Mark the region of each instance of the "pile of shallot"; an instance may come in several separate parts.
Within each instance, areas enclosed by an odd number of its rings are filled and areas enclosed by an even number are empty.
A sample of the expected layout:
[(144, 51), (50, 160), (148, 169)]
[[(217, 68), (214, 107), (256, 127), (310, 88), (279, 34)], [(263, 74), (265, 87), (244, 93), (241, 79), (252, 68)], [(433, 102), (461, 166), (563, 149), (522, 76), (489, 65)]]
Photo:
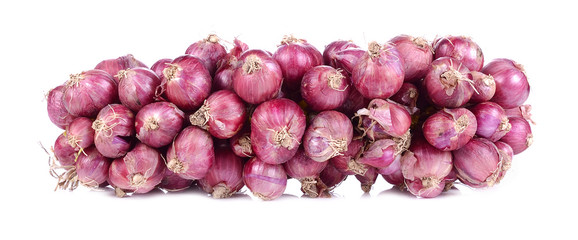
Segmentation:
[(52, 149), (50, 172), (57, 180), (57, 189), (74, 190), (79, 184), (91, 188), (112, 188), (117, 196), (147, 193), (156, 188), (166, 191), (181, 191), (195, 185), (215, 198), (229, 198), (246, 186), (253, 196), (266, 200), (276, 199), (285, 192), (288, 180), (300, 181), (303, 194), (308, 197), (329, 197), (334, 188), (352, 174), (360, 182), (362, 191), (369, 192), (379, 175), (402, 191), (424, 198), (436, 197), (458, 182), (474, 188), (487, 188), (499, 183), (511, 166), (513, 156), (526, 150), (532, 143), (530, 105), (524, 105), (530, 90), (524, 69), (515, 61), (503, 58), (485, 64), (482, 50), (470, 37), (448, 36), (429, 42), (424, 38), (401, 35), (387, 41), (371, 42), (365, 48), (350, 41), (339, 40), (329, 43), (322, 52), (305, 40), (286, 35), (274, 51), (254, 49), (237, 39), (229, 43), (212, 34), (190, 45), (183, 54), (172, 59), (160, 59), (149, 67), (131, 55), (101, 61), (92, 69), (69, 75), (70, 79), (51, 90), (47, 96), (47, 109), (50, 120), (64, 132), (57, 137)]

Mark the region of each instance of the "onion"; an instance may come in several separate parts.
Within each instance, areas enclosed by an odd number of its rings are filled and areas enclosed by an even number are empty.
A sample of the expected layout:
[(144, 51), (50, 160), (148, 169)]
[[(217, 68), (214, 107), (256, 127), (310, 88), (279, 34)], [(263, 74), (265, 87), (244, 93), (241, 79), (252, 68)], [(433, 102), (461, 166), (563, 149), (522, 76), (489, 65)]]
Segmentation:
[(361, 175), (365, 174), (368, 168), (365, 164), (361, 164), (357, 161), (360, 157), (364, 150), (365, 144), (360, 138), (356, 140), (352, 140), (348, 146), (346, 151), (341, 155), (335, 156), (328, 161), (336, 168), (343, 173), (349, 175), (357, 175), (355, 174)]
[(242, 157), (253, 157), (254, 155), (252, 148), (250, 134), (251, 136), (250, 127), (245, 127), (230, 139), (230, 143), (231, 149), (237, 156)]
[(329, 66), (321, 65), (312, 68), (304, 74), (301, 84), (301, 95), (311, 109), (315, 111), (322, 111), (335, 109), (343, 104), (346, 100), (349, 94), (350, 88), (349, 89), (350, 82), (349, 78), (341, 73), (342, 72)]
[(409, 82), (420, 80), (426, 75), (429, 65), (433, 59), (433, 49), (426, 39), (419, 37), (414, 37), (407, 35), (399, 35), (390, 40), (390, 41), (396, 48), (404, 62), (404, 66), (405, 74), (404, 81)]
[(424, 84), (427, 94), (435, 105), (442, 107), (458, 108), (462, 106), (469, 101), (474, 92), (473, 83), (470, 72), (460, 61), (449, 57), (443, 57), (434, 60), (431, 64), (424, 80)]
[(152, 147), (156, 148), (168, 145), (179, 132), (183, 126), (184, 118), (184, 113), (174, 104), (167, 102), (155, 102), (145, 106), (136, 114), (135, 121), (136, 137), (142, 142)]
[(310, 197), (315, 198), (321, 195), (326, 190), (323, 183), (318, 181), (319, 179), (319, 175), (327, 165), (327, 161), (325, 162), (318, 162), (313, 160), (306, 155), (301, 147), (293, 157), (283, 164), (284, 169), (289, 177), (297, 179), (301, 182), (301, 191), (306, 195)]
[(79, 155), (76, 164), (76, 173), (78, 177), (78, 181), (83, 185), (87, 186), (91, 188), (96, 188), (107, 181), (108, 177), (109, 167), (111, 163), (111, 160), (105, 157), (100, 153), (99, 153), (95, 147), (90, 147), (85, 149), (84, 149), (83, 153)]
[(153, 64), (150, 68), (157, 76), (160, 80), (162, 78), (164, 74), (163, 73), (164, 69), (166, 68), (172, 63), (173, 59), (167, 58), (162, 58), (164, 59), (160, 59)]
[(111, 158), (116, 158), (124, 156), (131, 148), (134, 142), (135, 128), (135, 116), (126, 106), (119, 104), (111, 104), (102, 109), (95, 120), (92, 124), (92, 128), (95, 132), (94, 143), (99, 152), (106, 157)]
[(369, 104), (370, 100), (365, 98), (353, 87), (351, 87), (349, 93), (344, 102), (341, 106), (336, 109), (338, 111), (343, 113), (349, 117), (349, 118), (353, 117), (358, 110), (365, 107)]
[(151, 70), (147, 68), (138, 67), (125, 70), (121, 70), (117, 75), (118, 81), (118, 91), (120, 102), (135, 112), (141, 109), (145, 105), (154, 102), (156, 90), (161, 83), (161, 81), (157, 75)]
[(405, 180), (402, 173), (401, 168), (401, 160), (402, 156), (398, 155), (390, 165), (384, 168), (379, 168), (377, 169), (379, 174), (381, 174), (384, 179), (385, 180), (389, 183), (401, 189), (405, 189)]
[(147, 193), (156, 187), (161, 181), (164, 175), (165, 165), (158, 151), (139, 142), (135, 147), (122, 158), (118, 158), (113, 161), (109, 169), (109, 182), (116, 190), (116, 194), (120, 197), (124, 196), (124, 192)]
[(169, 147), (166, 156), (168, 169), (174, 172), (179, 176), (185, 179), (201, 179), (205, 176), (213, 164), (215, 157), (213, 141), (210, 135), (205, 131), (195, 126), (189, 126), (181, 131)]
[(414, 195), (419, 197), (430, 198), (438, 196), (444, 189), (445, 185), (444, 178), (451, 172), (452, 166), (452, 157), (451, 153), (442, 151), (432, 146), (424, 139), (420, 137), (413, 140), (408, 152), (407, 150), (401, 159), (401, 170), (408, 190)]
[(229, 90), (221, 90), (211, 94), (204, 102), (200, 109), (190, 116), (190, 121), (192, 125), (201, 127), (215, 137), (221, 139), (226, 139), (230, 138), (240, 131), (246, 119), (246, 108), (243, 101), (233, 92)]
[(536, 123), (532, 120), (532, 116), (531, 112), (532, 106), (527, 104), (525, 105), (521, 105), (518, 107), (508, 109), (504, 109), (505, 112), (508, 118), (513, 117), (518, 117), (523, 118), (529, 122), (535, 125)]
[(498, 103), (504, 108), (513, 108), (521, 105), (528, 99), (530, 88), (523, 66), (509, 59), (496, 59), (485, 66), (482, 70), (483, 73), (490, 75), (494, 78), (496, 86), (496, 91), (491, 101)]
[(405, 81), (399, 91), (390, 98), (390, 100), (391, 100), (404, 106), (405, 106), (409, 113), (412, 115), (418, 112), (420, 110), (416, 108), (417, 104), (417, 101), (419, 96), (419, 92), (417, 88), (414, 84)]
[(476, 117), (470, 110), (463, 108), (449, 109), (445, 108), (427, 118), (422, 127), (425, 139), (433, 146), (443, 151), (452, 151), (460, 148), (470, 141), (475, 134), (478, 127)]
[(190, 45), (187, 49), (185, 53), (193, 56), (197, 57), (203, 61), (205, 67), (213, 77), (217, 68), (217, 62), (227, 55), (227, 53), (225, 48), (219, 43), (220, 39), (214, 34), (210, 34), (207, 38), (199, 41)]
[(478, 124), (478, 128), (476, 132), (478, 136), (486, 138), (493, 142), (497, 141), (509, 132), (511, 128), (508, 118), (500, 105), (492, 102), (485, 102), (476, 105), (471, 109), (476, 118)]
[(473, 81), (473, 85), (476, 91), (471, 97), (470, 102), (476, 103), (489, 101), (494, 95), (496, 90), (496, 85), (493, 77), (477, 71), (470, 71)]
[(373, 99), (369, 104), (367, 108), (359, 109), (356, 115), (362, 118), (357, 127), (372, 140), (383, 138), (388, 136), (397, 137), (401, 137), (408, 132), (411, 124), (411, 117), (408, 111), (402, 106), (390, 100), (377, 99)]
[(237, 68), (241, 66), (241, 62), (238, 60), (241, 55), (244, 51), (248, 50), (248, 45), (244, 43), (237, 39), (234, 39), (234, 48), (223, 58), (219, 61), (217, 70), (214, 76), (212, 85), (213, 91), (224, 90), (234, 90), (233, 85), (232, 78), (234, 73)]
[(502, 164), (500, 174), (496, 180), (496, 183), (498, 183), (502, 180), (506, 173), (511, 167), (512, 162), (514, 153), (513, 154), (513, 150), (510, 145), (500, 141), (498, 141), (494, 143), (498, 150), (498, 153), (500, 157)]
[(283, 77), (281, 69), (278, 63), (266, 52), (262, 50), (248, 50), (241, 55), (239, 59), (242, 63), (242, 65), (236, 69), (233, 75), (233, 87), (236, 93), (245, 101), (251, 104), (258, 104), (274, 98), (278, 93), (281, 87)]
[(329, 161), (327, 165), (324, 169), (320, 174), (319, 176), (320, 180), (326, 186), (327, 190), (327, 191), (331, 191), (346, 179), (348, 175), (342, 172), (335, 167), (331, 161)]
[(224, 148), (215, 148), (215, 157), (214, 162), (205, 177), (199, 180), (198, 183), (204, 191), (210, 194), (215, 198), (226, 198), (230, 197), (237, 192), (244, 186), (243, 179), (243, 160), (234, 154), (230, 149)]
[(460, 149), (453, 151), (454, 163), (457, 175), (461, 182), (467, 185), (475, 188), (490, 187), (496, 184), (502, 168), (502, 160), (494, 143), (484, 138), (473, 138), (470, 142)]
[(514, 154), (518, 154), (526, 150), (528, 147), (532, 145), (533, 141), (533, 136), (530, 125), (525, 119), (516, 117), (511, 117), (513, 118), (509, 118), (509, 123), (511, 124), (511, 128), (509, 132), (499, 140), (511, 146)]
[(250, 162), (245, 163), (243, 171), (243, 180), (245, 184), (253, 194), (255, 196), (264, 200), (272, 200), (281, 196), (286, 189), (287, 179), (286, 173), (282, 165), (274, 164), (269, 164), (255, 157), (248, 161)]
[(47, 96), (47, 110), (49, 118), (53, 124), (62, 129), (64, 129), (73, 121), (75, 117), (69, 113), (66, 109), (64, 105), (63, 98), (65, 87), (64, 85), (61, 85), (51, 90), (50, 90)]
[(365, 193), (369, 193), (372, 187), (377, 179), (378, 173), (377, 169), (373, 167), (369, 167), (365, 174), (361, 175), (355, 175), (356, 179), (360, 182), (362, 191)]
[(352, 81), (357, 90), (366, 98), (383, 98), (383, 99), (391, 97), (400, 89), (404, 79), (404, 65), (403, 60), (396, 49), (391, 45), (387, 44), (383, 46), (375, 42), (371, 42), (369, 45), (369, 50), (358, 60), (352, 72)]
[(469, 70), (474, 71), (481, 71), (484, 61), (484, 56), (482, 51), (480, 47), (473, 41), (469, 37), (459, 36), (448, 36), (443, 38), (434, 40), (435, 52), (435, 59), (443, 57), (451, 57), (456, 59), (462, 62)]
[(333, 67), (336, 68), (340, 68), (337, 63), (336, 58), (336, 53), (346, 49), (353, 48), (359, 49), (359, 46), (358, 46), (351, 41), (343, 40), (338, 40), (332, 42), (325, 47), (323, 54), (323, 61), (324, 65), (328, 65)]
[(209, 96), (211, 88), (211, 76), (200, 59), (191, 55), (186, 55), (175, 58), (163, 71), (162, 83), (157, 92), (157, 97), (164, 93), (167, 99), (184, 111), (191, 111), (201, 106), (204, 100)]
[(251, 144), (256, 155), (263, 162), (271, 164), (282, 164), (294, 156), (298, 149), (306, 126), (306, 118), (302, 109), (293, 101), (286, 99), (274, 99), (263, 103), (256, 108), (251, 119)]
[(305, 133), (303, 140), (304, 149), (307, 155), (312, 159), (319, 162), (324, 162), (347, 151), (348, 147), (352, 140), (353, 136), (353, 127), (350, 120), (343, 114), (337, 111), (329, 110), (320, 113), (312, 120)]
[(301, 85), (301, 81), (306, 72), (313, 67), (323, 64), (323, 56), (316, 48), (305, 40), (296, 38), (292, 36), (285, 36), (273, 56), (281, 68), (284, 80), (283, 84), (290, 89), (297, 90)]
[(56, 160), (59, 162), (60, 166), (74, 166), (77, 157), (80, 151), (77, 149), (68, 142), (68, 138), (66, 132), (65, 132), (58, 136), (54, 144), (53, 150)]
[(169, 169), (165, 167), (164, 176), (161, 182), (157, 187), (166, 191), (173, 192), (180, 191), (184, 190), (188, 188), (193, 184), (193, 180), (183, 178)]
[(75, 119), (67, 126), (66, 131), (66, 136), (68, 144), (78, 151), (82, 151), (83, 149), (93, 145), (95, 136), (95, 132), (92, 128), (92, 120), (84, 117), (80, 117)]
[(405, 141), (397, 142), (391, 139), (380, 139), (368, 145), (366, 150), (363, 153), (361, 157), (356, 161), (362, 164), (377, 168), (384, 168), (388, 166), (399, 156), (407, 149), (409, 144), (409, 140)]
[(78, 74), (71, 74), (70, 79), (66, 82), (62, 101), (64, 102), (64, 106), (70, 114), (74, 116), (91, 117), (95, 117), (99, 111), (101, 109), (107, 105), (116, 102), (118, 99), (117, 85), (109, 74), (101, 70), (89, 70)]
[(359, 59), (361, 59), (366, 53), (366, 51), (360, 48), (349, 48), (334, 53), (334, 62), (335, 68), (342, 69), (349, 75), (351, 75)]
[(126, 69), (138, 67), (142, 67), (146, 68), (147, 66), (139, 60), (135, 59), (132, 54), (127, 54), (129, 55), (122, 56), (115, 59), (108, 59), (102, 61), (96, 65), (95, 69), (102, 70), (106, 72), (113, 77), (115, 82), (118, 83), (116, 76), (120, 70), (124, 70)]

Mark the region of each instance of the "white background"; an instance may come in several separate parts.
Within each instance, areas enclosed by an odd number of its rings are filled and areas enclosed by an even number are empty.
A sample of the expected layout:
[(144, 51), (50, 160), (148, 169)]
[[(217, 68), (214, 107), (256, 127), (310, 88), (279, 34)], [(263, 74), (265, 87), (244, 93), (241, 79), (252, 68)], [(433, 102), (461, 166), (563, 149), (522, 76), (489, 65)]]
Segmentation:
[[(338, 2), (297, 1), (265, 2), (206, 0), (192, 3), (165, 1), (8, 1), (0, 4), (1, 115), (0, 120), (1, 184), (0, 239), (104, 239), (153, 239), (226, 237), (268, 239), (286, 238), (395, 239), (401, 238), (446, 239), (499, 239), (508, 237), (540, 239), (576, 239), (576, 173), (577, 169), (575, 109), (576, 89), (577, 40), (575, 8), (558, 1), (535, 1), (512, 3), (508, 1), (478, 1), (474, 3), (435, 1), (399, 1), (395, 4), (360, 1)], [(290, 179), (286, 195), (270, 203), (254, 199), (247, 193), (228, 200), (213, 200), (198, 190), (172, 194), (156, 193), (121, 199), (114, 197), (112, 191), (98, 192), (83, 188), (73, 192), (53, 191), (55, 181), (48, 175), (47, 156), (39, 145), (51, 146), (61, 130), (53, 126), (47, 117), (45, 95), (52, 88), (66, 81), (69, 74), (93, 68), (99, 61), (130, 53), (150, 66), (159, 58), (180, 56), (190, 44), (203, 38), (210, 32), (230, 41), (237, 36), (252, 47), (274, 51), (283, 35), (291, 33), (312, 43), (322, 51), (325, 44), (338, 39), (350, 39), (362, 46), (373, 40), (386, 41), (401, 33), (429, 38), (450, 35), (470, 35), (483, 49), (487, 62), (494, 58), (503, 57), (514, 59), (525, 66), (532, 88), (528, 102), (532, 104), (534, 119), (538, 124), (533, 127), (535, 143), (530, 149), (514, 158), (513, 166), (502, 183), (490, 189), (474, 190), (462, 186), (435, 199), (419, 199), (407, 194), (388, 190), (392, 187), (380, 177), (369, 196), (363, 194), (354, 178), (350, 178), (336, 190), (336, 197), (329, 199), (299, 198), (299, 184)]]

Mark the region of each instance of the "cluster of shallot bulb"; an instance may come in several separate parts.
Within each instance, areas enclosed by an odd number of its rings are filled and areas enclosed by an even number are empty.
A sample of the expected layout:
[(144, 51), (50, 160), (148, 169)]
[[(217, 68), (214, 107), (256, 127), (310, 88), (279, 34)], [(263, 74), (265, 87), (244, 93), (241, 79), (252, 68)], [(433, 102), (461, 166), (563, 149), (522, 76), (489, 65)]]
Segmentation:
[(511, 165), (513, 156), (526, 150), (532, 144), (530, 105), (524, 105), (530, 90), (525, 73), (520, 64), (508, 59), (496, 59), (485, 65), (481, 48), (469, 37), (449, 36), (429, 42), (423, 38), (400, 35), (386, 42), (371, 42), (364, 48), (350, 41), (339, 40), (329, 43), (322, 52), (305, 40), (286, 35), (274, 52), (251, 48), (237, 39), (228, 43), (211, 34), (207, 38), (194, 43), (179, 57), (158, 60), (150, 68), (130, 55), (102, 61), (93, 69), (70, 75), (70, 79), (48, 93), (48, 115), (53, 123), (64, 130), (54, 144), (50, 169), (60, 189), (75, 189), (79, 184), (92, 188), (113, 188), (117, 196), (147, 193), (156, 188), (177, 192), (196, 185), (216, 199), (230, 197), (246, 186), (253, 196), (266, 200), (277, 199), (285, 192), (288, 180), (300, 181), (303, 195), (311, 198), (331, 196), (332, 191), (351, 174), (359, 181), (363, 191), (369, 192), (379, 175), (391, 184), (418, 197), (429, 198), (438, 196), (457, 181), (474, 188), (484, 188), (499, 183)]

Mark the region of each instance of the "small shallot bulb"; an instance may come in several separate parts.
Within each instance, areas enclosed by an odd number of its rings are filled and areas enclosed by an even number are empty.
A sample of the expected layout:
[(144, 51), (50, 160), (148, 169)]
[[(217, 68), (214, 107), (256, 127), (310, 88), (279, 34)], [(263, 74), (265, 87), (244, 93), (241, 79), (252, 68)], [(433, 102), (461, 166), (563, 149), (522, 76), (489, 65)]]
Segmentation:
[(282, 164), (269, 164), (254, 157), (245, 163), (243, 173), (243, 180), (245, 184), (249, 189), (253, 195), (263, 200), (272, 200), (280, 197), (286, 189), (287, 181), (287, 176)]
[(50, 90), (47, 96), (47, 109), (48, 115), (53, 124), (62, 129), (65, 129), (67, 125), (73, 121), (75, 117), (69, 113), (64, 106), (63, 97), (65, 86), (61, 85), (51, 90)]
[(478, 126), (476, 133), (478, 136), (486, 138), (493, 142), (497, 141), (504, 136), (510, 131), (511, 127), (509, 120), (501, 106), (495, 103), (491, 102), (485, 102), (476, 105), (471, 109), (477, 120)]
[(341, 183), (347, 178), (348, 174), (342, 172), (335, 167), (331, 161), (330, 161), (324, 169), (320, 174), (320, 181), (326, 186), (327, 190), (327, 191), (331, 191)]
[(359, 49), (359, 46), (358, 46), (351, 41), (343, 40), (338, 40), (332, 42), (325, 47), (323, 54), (323, 64), (326, 65), (331, 66), (335, 68), (339, 68), (341, 67), (337, 64), (336, 57), (336, 53), (341, 51), (344, 50), (352, 48)]
[(533, 144), (533, 136), (532, 132), (531, 127), (527, 120), (517, 117), (508, 118), (511, 125), (511, 130), (499, 140), (511, 146), (514, 154), (518, 154), (524, 151)]
[(96, 147), (100, 153), (109, 158), (116, 158), (124, 156), (129, 151), (133, 145), (135, 132), (135, 117), (132, 111), (125, 106), (120, 104), (111, 104), (101, 109), (92, 125), (95, 132), (94, 142)]
[(508, 109), (504, 109), (508, 118), (514, 117), (518, 117), (526, 119), (529, 122), (534, 125), (537, 124), (533, 121), (531, 112), (532, 106), (528, 104), (523, 104), (525, 105), (521, 105), (518, 107)]
[(74, 120), (67, 126), (66, 131), (66, 135), (68, 144), (78, 151), (91, 146), (94, 142), (95, 132), (92, 128), (92, 120), (88, 118), (83, 117), (79, 117)]
[(213, 77), (217, 68), (217, 62), (223, 58), (227, 55), (226, 49), (219, 43), (220, 39), (214, 34), (210, 34), (207, 38), (199, 41), (190, 45), (187, 49), (185, 53), (193, 56), (197, 57), (203, 61), (205, 67), (209, 72)]
[(128, 54), (114, 59), (107, 59), (100, 62), (96, 65), (95, 69), (102, 70), (106, 72), (113, 77), (114, 77), (114, 81), (118, 83), (118, 79), (116, 76), (120, 70), (125, 70), (131, 68), (142, 67), (146, 68), (147, 66), (143, 63), (135, 58), (132, 54)]
[(319, 162), (324, 162), (347, 151), (348, 147), (352, 140), (353, 136), (353, 127), (351, 121), (343, 114), (337, 111), (329, 110), (320, 113), (314, 117), (307, 129), (303, 138), (303, 142), (305, 153), (312, 159)]
[(353, 72), (359, 59), (360, 59), (366, 54), (366, 50), (359, 48), (349, 48), (334, 53), (334, 64), (333, 64), (335, 68), (342, 69), (344, 70), (346, 74), (351, 75)]
[(424, 139), (420, 137), (412, 141), (411, 147), (406, 151), (401, 160), (401, 170), (408, 190), (414, 195), (419, 197), (430, 198), (438, 196), (444, 190), (445, 186), (444, 178), (451, 173), (452, 167), (452, 156), (451, 152), (442, 151), (432, 146)]
[(216, 147), (215, 150), (215, 158), (212, 166), (204, 178), (198, 180), (198, 183), (204, 191), (212, 195), (213, 198), (227, 198), (238, 192), (244, 185), (243, 180), (243, 160), (237, 156), (229, 149)]
[(164, 172), (164, 176), (161, 182), (157, 187), (163, 190), (171, 192), (175, 192), (184, 190), (188, 188), (193, 184), (193, 180), (187, 179), (185, 179), (181, 177), (177, 174), (170, 170), (171, 169), (166, 168)]
[(405, 76), (404, 80), (407, 82), (411, 82), (416, 81), (422, 79), (426, 75), (429, 64), (433, 61), (433, 50), (431, 46), (427, 40), (423, 38), (419, 37), (414, 37), (406, 35), (401, 35), (394, 38), (390, 41), (395, 47), (404, 61), (405, 71)]
[(246, 119), (246, 108), (244, 102), (233, 92), (229, 90), (221, 90), (211, 94), (204, 102), (200, 109), (191, 115), (189, 119), (192, 125), (201, 127), (202, 129), (206, 130), (213, 136), (220, 139), (226, 139), (230, 138), (240, 131)]
[(454, 163), (457, 175), (461, 182), (469, 186), (476, 188), (490, 187), (496, 184), (502, 168), (502, 159), (499, 154), (498, 149), (494, 143), (484, 138), (473, 138), (470, 142), (460, 149), (453, 151)]
[(76, 173), (78, 177), (78, 181), (83, 185), (93, 188), (97, 188), (108, 180), (108, 175), (109, 167), (111, 163), (111, 159), (105, 157), (97, 151), (96, 147), (89, 147), (82, 152), (79, 156), (76, 163)]
[(451, 109), (445, 108), (427, 118), (422, 127), (425, 139), (433, 146), (443, 151), (452, 151), (460, 148), (470, 141), (475, 134), (478, 127), (476, 119), (473, 113), (465, 108), (461, 108)]
[(408, 148), (410, 140), (403, 142), (395, 141), (391, 139), (380, 139), (368, 145), (367, 148), (357, 162), (370, 166), (377, 168), (384, 168), (388, 166), (399, 156)]
[(345, 174), (349, 175), (353, 175), (358, 174), (362, 175), (366, 172), (368, 168), (365, 164), (361, 164), (357, 162), (363, 152), (365, 143), (362, 139), (352, 140), (348, 146), (346, 151), (341, 155), (335, 156), (328, 161), (333, 164), (334, 167)]
[(496, 86), (496, 91), (491, 101), (498, 103), (505, 109), (512, 108), (522, 105), (528, 98), (530, 91), (530, 86), (523, 66), (512, 60), (506, 59), (496, 59), (484, 66), (484, 67), (481, 71), (485, 74), (491, 75), (494, 78)]
[(252, 147), (255, 154), (261, 161), (271, 164), (282, 164), (294, 156), (298, 149), (306, 127), (306, 118), (304, 113), (297, 103), (284, 98), (280, 98), (267, 101), (258, 106), (253, 113), (251, 120), (251, 134), (250, 138)]
[(373, 99), (366, 108), (361, 109), (357, 111), (356, 115), (361, 117), (358, 127), (360, 130), (372, 140), (383, 138), (388, 136), (397, 137), (402, 137), (409, 130), (411, 123), (411, 117), (407, 109), (401, 105), (390, 100), (377, 99)]
[(64, 106), (71, 115), (87, 117), (95, 117), (102, 108), (109, 104), (116, 102), (118, 99), (117, 85), (111, 75), (101, 70), (89, 70), (78, 74), (71, 74), (70, 79), (66, 82), (62, 101), (64, 102)]
[(371, 167), (362, 175), (355, 175), (356, 179), (360, 182), (362, 191), (365, 193), (369, 193), (373, 186), (379, 174), (376, 168), (372, 167)]
[(238, 156), (244, 158), (249, 157), (253, 157), (254, 155), (252, 148), (250, 134), (251, 136), (250, 127), (245, 127), (230, 139), (230, 146), (232, 151)]
[(79, 153), (79, 149), (75, 149), (75, 147), (69, 143), (66, 132), (61, 133), (55, 141), (53, 148), (54, 154), (56, 159), (61, 166), (74, 166), (77, 157)]
[(494, 95), (496, 91), (496, 86), (494, 78), (490, 75), (487, 75), (481, 72), (475, 71), (470, 71), (473, 81), (473, 85), (476, 91), (471, 97), (470, 102), (476, 103), (490, 101)]
[(152, 147), (158, 148), (170, 144), (175, 136), (178, 134), (182, 127), (184, 122), (184, 112), (179, 109), (178, 107), (171, 103), (167, 102), (156, 102), (144, 106), (136, 115), (135, 119), (136, 137), (142, 142)]
[(213, 164), (215, 157), (213, 141), (209, 133), (195, 126), (189, 126), (181, 131), (167, 150), (166, 159), (168, 169), (174, 172), (179, 176), (185, 179), (189, 179), (193, 180), (205, 177), (210, 168)]
[(470, 72), (460, 61), (449, 57), (444, 57), (436, 59), (432, 62), (427, 73), (423, 83), (426, 89), (427, 94), (432, 101), (436, 106), (453, 108), (460, 107), (469, 101), (474, 92), (473, 83)]
[(157, 76), (160, 80), (162, 78), (164, 69), (168, 67), (169, 65), (173, 60), (173, 59), (168, 58), (164, 58), (156, 61), (150, 68)]
[(273, 55), (273, 57), (280, 67), (283, 75), (283, 85), (291, 89), (299, 89), (303, 77), (307, 71), (316, 66), (323, 64), (323, 56), (316, 48), (305, 40), (296, 38), (292, 36), (285, 36), (278, 48)]
[(151, 70), (147, 68), (138, 67), (125, 70), (121, 70), (117, 75), (118, 83), (118, 92), (121, 103), (133, 111), (138, 111), (145, 105), (154, 102), (156, 96), (155, 93), (157, 88), (161, 83), (161, 81), (157, 75)]
[(381, 98), (385, 99), (391, 97), (400, 89), (405, 77), (405, 73), (403, 60), (394, 46), (389, 44), (381, 45), (376, 42), (371, 42), (366, 53), (358, 60), (353, 70), (351, 79), (356, 89), (366, 98), (374, 99), (375, 98)]
[(164, 176), (165, 166), (160, 154), (157, 150), (139, 142), (135, 147), (122, 158), (115, 159), (112, 163), (109, 169), (109, 183), (116, 189), (116, 194), (120, 197), (124, 196), (124, 192), (146, 193), (152, 190), (160, 183)]
[(233, 88), (238, 95), (246, 102), (252, 104), (258, 104), (274, 98), (280, 90), (283, 79), (282, 71), (278, 63), (272, 58), (270, 54), (262, 50), (248, 50), (239, 57), (239, 61), (241, 61), (241, 66), (236, 69), (232, 76), (233, 84)]
[(484, 61), (484, 57), (483, 53), (481, 49), (471, 38), (463, 36), (448, 36), (443, 38), (434, 40), (435, 51), (435, 59), (443, 57), (451, 57), (456, 59), (462, 62), (466, 67), (472, 71), (479, 71), (482, 69)]
[(209, 71), (203, 66), (203, 62), (198, 58), (191, 55), (183, 55), (173, 60), (163, 71), (162, 82), (157, 90), (156, 95), (158, 96), (165, 94), (167, 99), (184, 111), (192, 111), (201, 106), (210, 93), (212, 80)]
[(317, 111), (332, 110), (342, 105), (346, 100), (349, 94), (350, 88), (350, 79), (340, 71), (329, 66), (321, 65), (312, 68), (305, 73), (301, 82), (301, 95), (311, 109)]
[(499, 177), (498, 176), (497, 183), (501, 181), (507, 172), (511, 167), (512, 162), (514, 154), (512, 149), (511, 146), (503, 142), (499, 141), (498, 141), (494, 143), (498, 150), (498, 152), (502, 162), (502, 166)]
[(301, 191), (306, 195), (313, 198), (320, 196), (325, 191), (324, 187), (318, 188), (319, 184), (319, 175), (327, 165), (327, 161), (325, 162), (318, 162), (313, 160), (307, 156), (304, 152), (301, 147), (293, 157), (283, 164), (284, 169), (289, 177), (297, 179), (301, 182)]
[(241, 66), (242, 62), (239, 61), (239, 57), (244, 51), (248, 50), (248, 45), (244, 43), (237, 39), (234, 39), (234, 46), (227, 55), (223, 58), (217, 63), (218, 67), (213, 79), (213, 83), (212, 85), (213, 91), (224, 90), (229, 90), (234, 91), (232, 78), (234, 73), (237, 68)]
[(396, 186), (401, 189), (405, 188), (405, 180), (402, 173), (401, 168), (401, 160), (402, 156), (400, 154), (399, 156), (395, 158), (393, 162), (388, 166), (384, 168), (378, 168), (378, 173), (382, 175), (384, 179), (385, 180), (389, 183)]
[(409, 113), (413, 115), (414, 114), (420, 110), (416, 108), (417, 104), (417, 101), (419, 96), (419, 92), (417, 88), (414, 84), (408, 82), (404, 82), (402, 86), (398, 92), (389, 99), (391, 100), (404, 106), (405, 106)]

